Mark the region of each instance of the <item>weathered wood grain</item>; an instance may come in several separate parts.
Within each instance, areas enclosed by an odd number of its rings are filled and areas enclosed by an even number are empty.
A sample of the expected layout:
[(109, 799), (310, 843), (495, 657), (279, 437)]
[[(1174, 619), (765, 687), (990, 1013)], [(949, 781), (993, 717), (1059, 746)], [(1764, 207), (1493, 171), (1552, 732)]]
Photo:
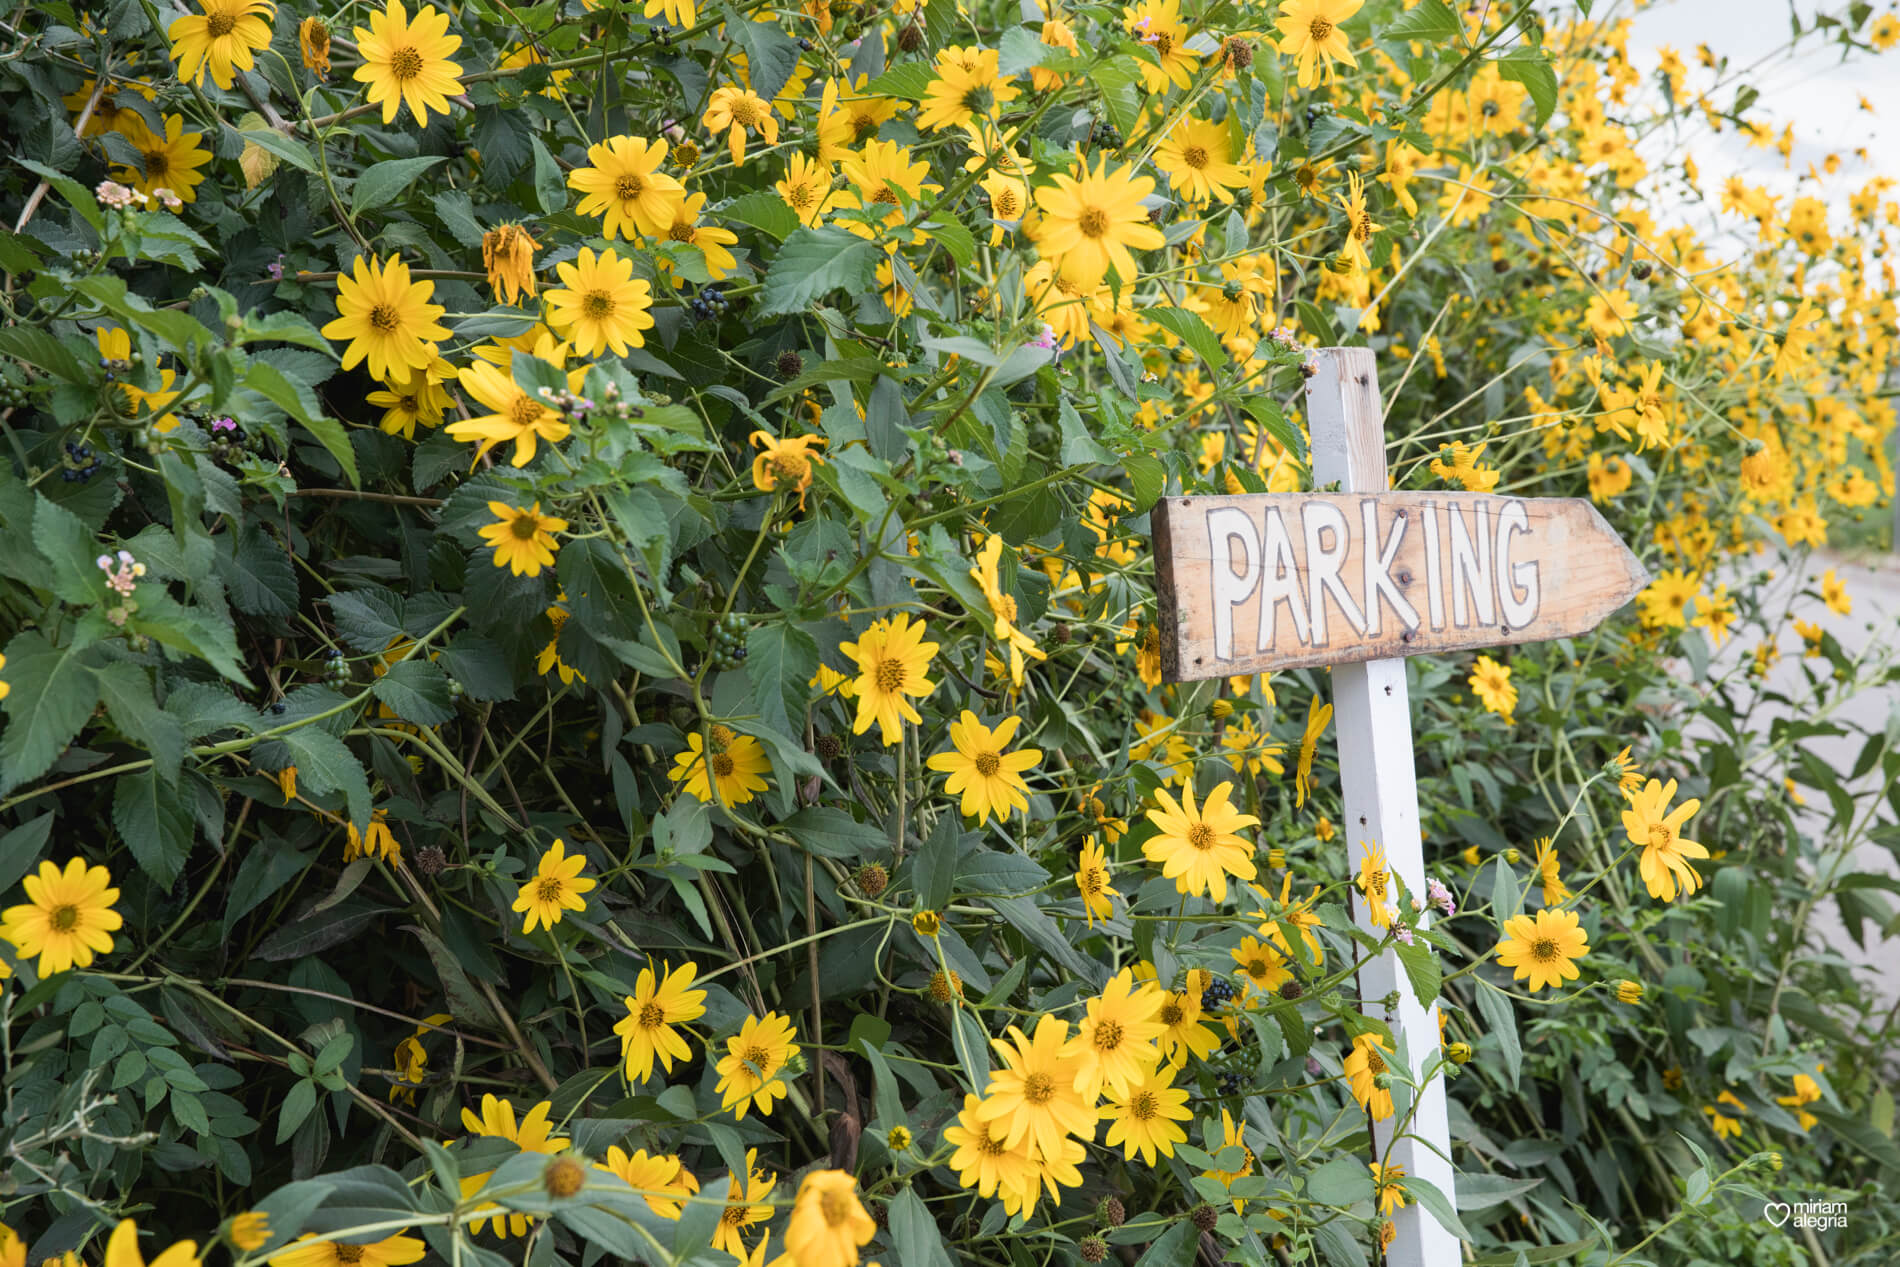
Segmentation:
[[(1174, 681), (1546, 640), (1587, 632), (1649, 583), (1645, 570), (1588, 500), (1504, 497), (1472, 493), (1387, 492), (1165, 498), (1152, 513), (1164, 675)], [(1324, 455), (1347, 467), (1349, 453)]]

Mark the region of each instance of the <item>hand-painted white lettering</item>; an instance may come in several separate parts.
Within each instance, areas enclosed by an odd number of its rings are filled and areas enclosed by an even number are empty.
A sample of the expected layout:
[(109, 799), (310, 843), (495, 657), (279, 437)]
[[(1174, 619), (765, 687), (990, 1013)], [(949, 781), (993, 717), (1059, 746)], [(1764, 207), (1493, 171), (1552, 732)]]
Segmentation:
[(1365, 618), (1340, 577), (1352, 546), (1348, 521), (1343, 511), (1332, 502), (1314, 500), (1301, 507), (1307, 572), (1312, 640), (1316, 646), (1328, 643), (1326, 598), (1330, 593), (1353, 632), (1364, 636)]
[(1511, 564), (1512, 536), (1520, 534), (1530, 536), (1528, 509), (1522, 500), (1512, 500), (1500, 509), (1497, 520), (1495, 563), (1500, 607), (1503, 621), (1512, 629), (1528, 627), (1536, 618), (1539, 605), (1539, 565), (1534, 559)]
[(1434, 632), (1445, 628), (1445, 615), (1442, 586), (1441, 547), (1439, 531), (1439, 507), (1434, 503), (1428, 503), (1422, 509), (1424, 529), (1425, 578), (1430, 626)]
[[(1260, 582), (1261, 566), (1261, 547), (1258, 524), (1244, 510), (1229, 506), (1209, 511), (1206, 517), (1212, 573), (1215, 655), (1219, 660), (1233, 659), (1233, 616), (1235, 607), (1250, 597)], [(1233, 565), (1236, 542), (1244, 561), (1239, 571)]]
[(1469, 628), (1473, 622), (1482, 625), (1496, 624), (1495, 595), (1489, 568), (1490, 552), (1489, 515), (1482, 503), (1472, 507), (1477, 526), (1475, 535), (1467, 528), (1463, 512), (1455, 505), (1448, 505), (1449, 540), (1452, 563), (1450, 581), (1453, 623), (1457, 628)]
[(1391, 570), (1404, 538), (1410, 518), (1403, 512), (1395, 516), (1383, 546), (1379, 544), (1377, 499), (1367, 498), (1361, 502), (1364, 542), (1362, 546), (1366, 636), (1380, 636), (1382, 625), (1381, 597), (1392, 607), (1405, 629), (1414, 631), (1420, 623), (1419, 614), (1392, 579)]
[(1281, 509), (1270, 506), (1266, 511), (1263, 571), (1257, 639), (1257, 651), (1264, 652), (1276, 646), (1276, 608), (1282, 601), (1287, 605), (1299, 644), (1310, 642), (1305, 598), (1302, 587), (1302, 578)]

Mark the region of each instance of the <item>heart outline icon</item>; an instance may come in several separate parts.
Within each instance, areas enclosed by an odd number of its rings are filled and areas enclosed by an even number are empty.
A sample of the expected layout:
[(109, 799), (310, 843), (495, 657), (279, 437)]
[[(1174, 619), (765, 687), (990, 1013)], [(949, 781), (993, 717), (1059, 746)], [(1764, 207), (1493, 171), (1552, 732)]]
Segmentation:
[(1790, 1204), (1783, 1202), (1769, 1202), (1764, 1204), (1763, 1211), (1763, 1216), (1777, 1228), (1783, 1226), (1792, 1215), (1792, 1208)]

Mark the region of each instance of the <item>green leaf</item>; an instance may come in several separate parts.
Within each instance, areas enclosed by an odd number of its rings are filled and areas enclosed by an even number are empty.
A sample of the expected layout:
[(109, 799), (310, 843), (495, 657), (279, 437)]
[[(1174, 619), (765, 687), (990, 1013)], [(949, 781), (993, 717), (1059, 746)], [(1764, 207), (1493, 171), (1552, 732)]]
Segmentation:
[(162, 889), (169, 889), (182, 870), (193, 841), (193, 822), (176, 789), (159, 778), (154, 770), (147, 769), (118, 777), (112, 808), (112, 821), (142, 870)]
[(353, 217), (382, 206), (393, 200), (415, 184), (422, 174), (446, 160), (443, 156), (426, 156), (388, 160), (371, 166), (357, 177), (351, 191), (351, 213)]
[(51, 811), (47, 811), (0, 836), (0, 891), (10, 891), (17, 882), (32, 869), (43, 855), (57, 816)]
[(1446, 1195), (1432, 1183), (1418, 1176), (1407, 1176), (1403, 1181), (1403, 1185), (1409, 1196), (1433, 1215), (1441, 1225), (1460, 1239), (1468, 1241), (1472, 1236), (1459, 1219)]
[(936, 76), (930, 64), (919, 62), (909, 62), (889, 70), (872, 80), (864, 90), (865, 95), (891, 97), (915, 101), (922, 100)]
[(754, 227), (782, 242), (801, 225), (796, 214), (777, 193), (769, 190), (755, 190), (712, 212), (722, 219)]
[(1107, 978), (1106, 965), (1081, 954), (1062, 932), (1053, 919), (1028, 896), (994, 897), (985, 900), (1014, 928), (1073, 975), (1090, 984), (1099, 986)]
[(30, 326), (0, 326), (0, 352), (73, 383), (84, 385), (91, 381), (72, 351), (58, 339), (44, 331)]
[(532, 141), (534, 160), (534, 183), (536, 198), (544, 214), (552, 215), (563, 210), (566, 204), (566, 184), (559, 166), (539, 137)]
[(1457, 38), (1463, 31), (1455, 13), (1441, 0), (1419, 0), (1415, 7), (1398, 15), (1393, 21), (1377, 31), (1379, 37), (1393, 40), (1438, 42)]
[(1336, 1158), (1309, 1172), (1306, 1177), (1306, 1192), (1309, 1199), (1323, 1205), (1343, 1208), (1373, 1199), (1374, 1187), (1371, 1172), (1366, 1162), (1350, 1158)]
[(453, 718), (454, 712), (448, 678), (441, 668), (425, 659), (414, 658), (391, 665), (385, 674), (373, 683), (372, 689), (377, 698), (394, 710), (403, 720), (419, 725), (436, 725)]
[(888, 850), (890, 841), (883, 831), (869, 824), (857, 822), (844, 810), (814, 805), (802, 810), (782, 823), (781, 827), (813, 853), (833, 858), (854, 859)]
[(1135, 1267), (1190, 1267), (1196, 1261), (1200, 1240), (1200, 1232), (1190, 1220), (1182, 1219), (1151, 1244), (1138, 1261)]
[(318, 168), (311, 155), (308, 145), (269, 128), (240, 131), (241, 139), (262, 149), (306, 172), (316, 173)]
[(781, 24), (754, 22), (727, 8), (726, 35), (740, 46), (747, 58), (746, 77), (752, 90), (768, 102), (777, 98), (799, 65), (800, 49)]
[(175, 717), (159, 708), (147, 671), (129, 662), (120, 661), (106, 664), (94, 674), (100, 696), (113, 723), (125, 737), (143, 747), (152, 755), (159, 777), (168, 784), (175, 782), (184, 754), (184, 737), (182, 728)]
[(1146, 455), (1131, 455), (1123, 460), (1123, 466), (1131, 485), (1133, 493), (1133, 514), (1141, 514), (1152, 508), (1159, 499), (1165, 487), (1166, 475), (1165, 467), (1157, 458)]
[(754, 702), (762, 723), (793, 735), (803, 733), (811, 681), (820, 663), (817, 645), (809, 633), (785, 620), (755, 626), (748, 631), (745, 670), (754, 691)]
[(104, 215), (94, 194), (78, 181), (49, 166), (27, 159), (17, 158), (13, 160), (44, 179), (94, 230), (103, 230), (105, 223)]
[(1125, 55), (1115, 57), (1092, 69), (1088, 75), (1102, 93), (1104, 108), (1114, 126), (1125, 135), (1130, 134), (1135, 128), (1141, 107), (1141, 94), (1138, 90), (1142, 78), (1134, 58)]
[(380, 653), (403, 634), (403, 606), (400, 598), (390, 590), (375, 585), (359, 589), (339, 591), (330, 595), (326, 601), (341, 641), (361, 652)]
[(1430, 945), (1421, 941), (1410, 945), (1399, 944), (1393, 947), (1404, 969), (1415, 996), (1421, 1005), (1429, 1007), (1438, 996), (1442, 980), (1442, 972), (1436, 955)]
[(912, 878), (920, 901), (926, 909), (939, 910), (950, 902), (957, 873), (962, 833), (954, 816), (946, 814), (940, 817), (912, 863)]
[(353, 898), (340, 905), (281, 926), (265, 938), (254, 953), (256, 958), (268, 961), (281, 961), (301, 958), (340, 944), (359, 934), (389, 909)]
[(1520, 1179), (1482, 1172), (1459, 1174), (1455, 1183), (1457, 1209), (1465, 1211), (1482, 1211), (1522, 1196), (1543, 1183), (1543, 1178)]
[(1522, 1053), (1513, 1006), (1509, 997), (1487, 982), (1479, 981), (1476, 991), (1476, 1000), (1489, 1034), (1498, 1040), (1510, 1084), (1514, 1090), (1518, 1086), (1522, 1062)]
[(45, 772), (90, 718), (99, 695), (89, 648), (77, 650), (53, 645), (38, 631), (23, 631), (6, 646), (5, 679), (12, 688), (0, 705), (10, 720), (0, 735), (0, 792), (8, 791)]
[(340, 790), (345, 794), (350, 820), (360, 830), (366, 827), (370, 817), (371, 795), (364, 768), (343, 741), (316, 724), (298, 727), (279, 736), (298, 769), (300, 784), (317, 796)]
[(479, 1025), (492, 1027), (497, 1024), (497, 1019), (481, 993), (473, 985), (457, 957), (439, 937), (418, 925), (404, 925), (403, 930), (413, 934), (422, 942), (437, 973), (451, 1014)]
[(1557, 76), (1547, 57), (1541, 50), (1519, 47), (1502, 57), (1494, 59), (1494, 63), (1503, 79), (1523, 84), (1532, 98), (1536, 112), (1536, 127), (1542, 129), (1553, 113), (1557, 102), (1558, 90)]
[(952, 1260), (943, 1244), (937, 1223), (913, 1187), (905, 1187), (887, 1208), (891, 1236), (896, 1259), (907, 1267), (952, 1267)]
[(101, 571), (97, 565), (99, 543), (95, 536), (75, 514), (41, 495), (37, 496), (32, 528), (33, 544), (50, 565), (54, 580), (54, 593), (63, 600), (75, 604), (97, 603), (105, 594)]
[(1217, 373), (1228, 366), (1229, 360), (1215, 334), (1198, 314), (1182, 309), (1170, 307), (1158, 307), (1144, 310), (1142, 315), (1175, 335), (1211, 369)]
[(837, 288), (855, 294), (868, 290), (874, 282), (876, 265), (883, 255), (875, 245), (838, 228), (828, 226), (820, 229), (801, 228), (790, 235), (775, 257), (763, 283), (761, 315), (777, 315), (800, 311)]
[(281, 1145), (291, 1138), (316, 1106), (316, 1084), (308, 1079), (302, 1079), (295, 1084), (286, 1096), (280, 1109), (276, 1143)]

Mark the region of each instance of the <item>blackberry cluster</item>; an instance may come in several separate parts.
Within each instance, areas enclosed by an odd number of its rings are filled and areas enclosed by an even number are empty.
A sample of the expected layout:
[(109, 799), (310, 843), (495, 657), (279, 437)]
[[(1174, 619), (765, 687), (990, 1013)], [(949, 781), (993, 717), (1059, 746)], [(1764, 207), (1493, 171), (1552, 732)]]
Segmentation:
[(77, 444), (69, 440), (64, 443), (65, 456), (60, 473), (63, 483), (86, 482), (101, 468), (101, 461), (91, 445)]
[(29, 396), (24, 384), (5, 381), (0, 381), (0, 408), (10, 409), (23, 408), (28, 404)]
[(233, 423), (228, 426), (215, 426), (211, 433), (207, 447), (211, 456), (217, 460), (229, 462), (234, 461), (245, 452), (246, 434), (240, 426)]
[(1217, 1093), (1223, 1097), (1231, 1097), (1240, 1095), (1243, 1091), (1245, 1086), (1245, 1080), (1242, 1074), (1236, 1071), (1228, 1071), (1219, 1074), (1216, 1081)]
[(1119, 150), (1125, 143), (1125, 139), (1119, 129), (1107, 118), (1099, 118), (1094, 121), (1090, 133), (1089, 142), (1091, 146), (1111, 150)]
[(715, 667), (721, 669), (731, 669), (739, 667), (747, 656), (746, 637), (746, 621), (740, 613), (732, 612), (722, 617), (712, 634), (712, 653)]
[(342, 652), (338, 649), (331, 648), (324, 655), (326, 675), (335, 682), (340, 683), (347, 682), (350, 677), (350, 668), (343, 658)]
[(729, 305), (721, 285), (717, 283), (709, 283), (701, 288), (697, 294), (689, 301), (689, 307), (694, 317), (700, 321), (709, 321), (725, 315)]
[(1212, 1013), (1231, 1003), (1235, 997), (1236, 992), (1232, 984), (1224, 979), (1215, 979), (1204, 989), (1201, 999), (1201, 1006), (1204, 1012)]

